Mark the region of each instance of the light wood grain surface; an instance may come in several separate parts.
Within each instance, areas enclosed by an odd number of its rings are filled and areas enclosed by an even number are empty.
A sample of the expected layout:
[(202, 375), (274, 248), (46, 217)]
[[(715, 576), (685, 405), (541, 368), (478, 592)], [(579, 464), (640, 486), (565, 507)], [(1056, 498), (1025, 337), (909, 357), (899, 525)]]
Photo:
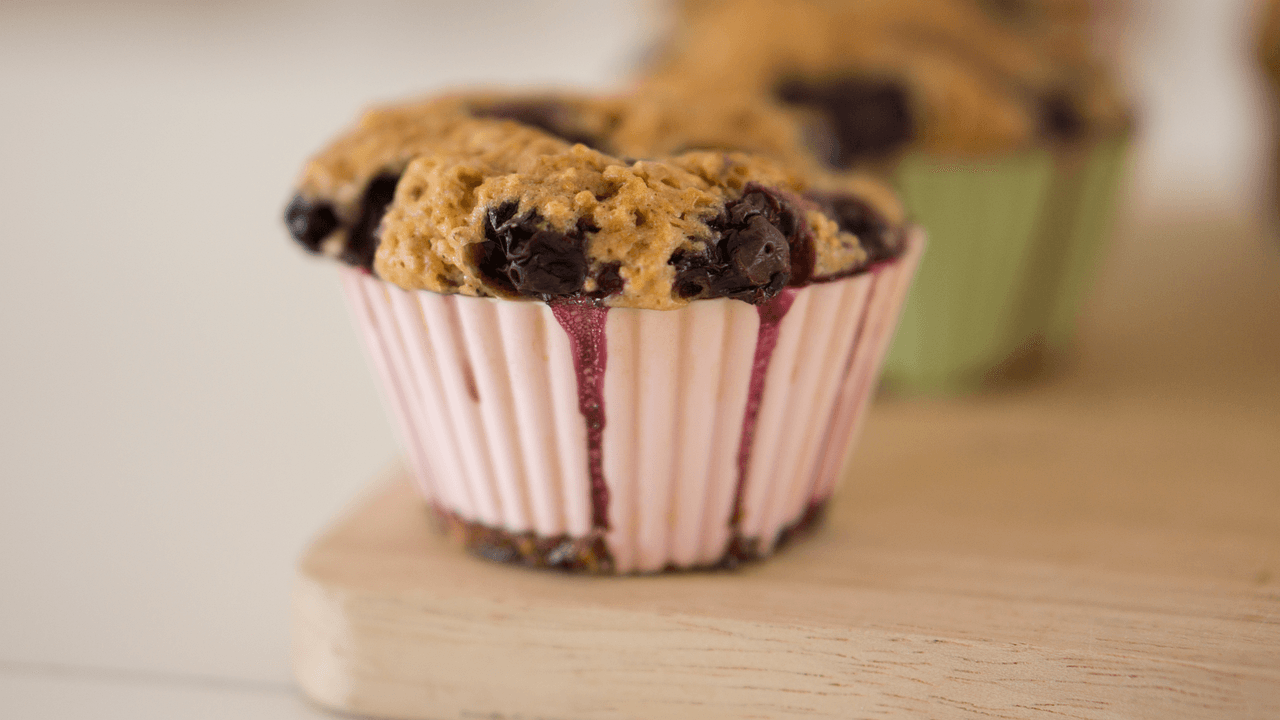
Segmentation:
[(294, 601), (294, 654), (297, 677), (308, 695), (328, 708), (387, 717), (616, 718), (825, 717), (1280, 718), (1280, 264), (1274, 244), (1252, 228), (1169, 220), (1143, 231), (1161, 234), (1161, 243), (1120, 243), (1107, 265), (1076, 355), (1049, 380), (966, 400), (885, 399), (878, 403), (830, 518), (818, 535), (769, 562), (740, 572), (614, 579), (572, 577), (493, 565), (463, 555), (434, 532), (403, 476), (386, 479), (318, 541), (303, 560)]

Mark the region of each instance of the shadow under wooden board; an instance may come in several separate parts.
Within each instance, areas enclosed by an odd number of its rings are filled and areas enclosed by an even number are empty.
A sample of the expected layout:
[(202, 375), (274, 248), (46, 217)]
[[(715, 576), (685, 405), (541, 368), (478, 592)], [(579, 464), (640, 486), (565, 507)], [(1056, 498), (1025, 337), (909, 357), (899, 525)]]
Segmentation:
[[(1094, 313), (1075, 364), (1049, 382), (962, 401), (889, 399), (877, 403), (844, 485), (820, 531), (774, 559), (739, 571), (626, 578), (578, 577), (491, 564), (466, 555), (439, 535), (402, 473), (383, 480), (311, 547), (302, 561), (293, 606), (295, 672), (306, 694), (323, 706), (353, 714), (401, 718), (632, 718), (1111, 717), (1280, 718), (1280, 271), (1274, 252), (1253, 236), (1237, 256), (1201, 263), (1193, 275), (1138, 252), (1117, 252), (1097, 294), (1108, 313)], [(1165, 278), (1147, 287), (1126, 279), (1126, 263), (1146, 262)], [(1180, 246), (1175, 235), (1159, 251)]]

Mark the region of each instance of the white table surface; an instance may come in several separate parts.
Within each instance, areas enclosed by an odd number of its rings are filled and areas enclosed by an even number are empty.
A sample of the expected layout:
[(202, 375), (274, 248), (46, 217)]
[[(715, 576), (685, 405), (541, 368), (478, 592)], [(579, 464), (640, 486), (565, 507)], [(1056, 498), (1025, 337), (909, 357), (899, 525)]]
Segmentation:
[[(309, 538), (396, 455), (390, 434), (340, 299), (332, 268), (304, 257), (286, 238), (280, 217), (294, 175), (305, 157), (367, 102), (467, 82), (605, 84), (618, 81), (653, 33), (642, 0), (608, 0), (337, 3), (272, 2), (166, 3), (138, 0), (118, 3), (6, 3), (0, 7), (0, 200), (5, 241), (0, 268), (0, 637), (0, 718), (303, 718), (324, 716), (297, 700), (288, 669), (287, 607), (293, 563)], [(1185, 0), (1144, 19), (1134, 37), (1133, 81), (1146, 105), (1146, 140), (1139, 152), (1130, 208), (1153, 214), (1192, 204), (1240, 215), (1258, 204), (1258, 157), (1266, 153), (1255, 83), (1231, 57), (1248, 1)]]

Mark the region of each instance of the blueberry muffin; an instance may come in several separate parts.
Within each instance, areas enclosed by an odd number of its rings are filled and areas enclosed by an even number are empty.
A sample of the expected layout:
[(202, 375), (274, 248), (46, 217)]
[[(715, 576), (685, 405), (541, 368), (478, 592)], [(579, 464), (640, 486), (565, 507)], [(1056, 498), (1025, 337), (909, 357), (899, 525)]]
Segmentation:
[(1031, 344), (1064, 345), (1110, 213), (1132, 120), (1109, 72), (1092, 51), (1089, 3), (1073, 0), (707, 0), (685, 6), (685, 15), (655, 63), (638, 79), (639, 94), (687, 102), (710, 96), (718, 106), (780, 114), (801, 129), (799, 143), (760, 143), (754, 133), (743, 134), (739, 147), (795, 161), (803, 152), (830, 171), (869, 170), (894, 180), (912, 216), (928, 228), (932, 241), (885, 375), (902, 388), (961, 392), (979, 387), (1007, 358)]
[(834, 488), (850, 439), (857, 429), (922, 244), (891, 189), (864, 176), (801, 172), (783, 161), (719, 148), (674, 153), (640, 151), (655, 124), (692, 137), (697, 114), (633, 99), (472, 93), (374, 109), (307, 164), (285, 215), (290, 232), (307, 250), (341, 260), (343, 281), (420, 487), (462, 542), (484, 557), (545, 567), (623, 573), (721, 566), (763, 556), (812, 524)]
[(642, 85), (745, 96), (789, 110), (811, 128), (812, 150), (834, 167), (845, 168), (891, 158), (910, 148), (943, 156), (984, 155), (1085, 138), (1127, 125), (1127, 111), (1107, 77), (1090, 59), (1086, 35), (1088, 15), (1085, 3), (1021, 0), (844, 0), (726, 0), (694, 4)]

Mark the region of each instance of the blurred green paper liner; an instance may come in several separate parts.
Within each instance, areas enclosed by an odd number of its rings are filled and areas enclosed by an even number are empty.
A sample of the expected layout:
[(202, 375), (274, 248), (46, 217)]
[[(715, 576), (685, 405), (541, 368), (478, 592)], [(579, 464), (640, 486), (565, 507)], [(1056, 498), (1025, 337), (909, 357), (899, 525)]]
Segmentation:
[(944, 160), (918, 152), (908, 156), (897, 167), (895, 179), (911, 217), (927, 229), (931, 246), (922, 261), (884, 370), (884, 380), (891, 389), (916, 393), (961, 393), (979, 390), (994, 369), (1028, 347), (1043, 342), (1056, 349), (1067, 343), (1109, 226), (1129, 138), (1099, 140), (1086, 148), (1062, 150), (1039, 149), (991, 159)]
[(1053, 193), (1052, 198), (1061, 198), (1062, 202), (1049, 209), (1045, 232), (1051, 235), (1048, 242), (1060, 242), (1064, 248), (1057, 289), (1047, 310), (1043, 332), (1050, 349), (1060, 349), (1069, 343), (1074, 332), (1077, 317), (1093, 281), (1098, 260), (1105, 251), (1120, 194), (1131, 139), (1126, 135), (1098, 141), (1088, 152), (1076, 158), (1067, 158), (1061, 163), (1057, 182), (1062, 183), (1062, 193)]
[(896, 172), (896, 181), (909, 214), (927, 230), (931, 242), (919, 269), (884, 370), (885, 381), (893, 388), (913, 392), (960, 392), (974, 388), (988, 369), (1018, 347), (1010, 329), (1017, 319), (1015, 301), (1053, 176), (1053, 155), (1045, 150), (988, 160), (943, 161), (917, 152), (903, 159)]

